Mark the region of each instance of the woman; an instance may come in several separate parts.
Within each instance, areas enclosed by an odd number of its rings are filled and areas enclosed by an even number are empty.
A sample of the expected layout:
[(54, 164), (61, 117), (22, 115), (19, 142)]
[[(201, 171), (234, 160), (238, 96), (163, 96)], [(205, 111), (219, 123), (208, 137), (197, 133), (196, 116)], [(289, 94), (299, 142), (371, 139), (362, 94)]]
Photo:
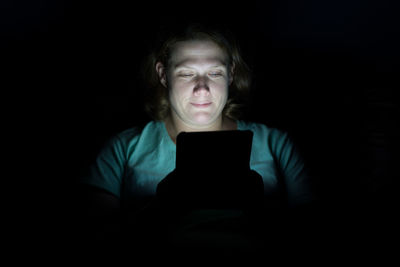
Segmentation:
[[(142, 209), (156, 194), (158, 184), (175, 169), (176, 138), (180, 132), (236, 130), (249, 130), (253, 132), (253, 140), (250, 164), (250, 168), (262, 177), (266, 202), (267, 206), (273, 206), (277, 203), (285, 203), (291, 206), (299, 206), (310, 202), (312, 198), (309, 181), (302, 161), (287, 134), (262, 124), (240, 121), (240, 110), (249, 91), (250, 83), (249, 71), (240, 54), (236, 44), (220, 33), (195, 27), (190, 27), (183, 32), (167, 38), (158, 49), (151, 54), (148, 61), (147, 76), (150, 87), (146, 93), (146, 108), (153, 120), (143, 128), (134, 128), (126, 130), (112, 138), (99, 155), (90, 170), (90, 175), (83, 178), (83, 182), (95, 188), (101, 189), (92, 193), (93, 202), (98, 207), (102, 207), (103, 214), (118, 210), (122, 205), (129, 206), (129, 209)], [(206, 167), (206, 162), (199, 162), (199, 168)]]

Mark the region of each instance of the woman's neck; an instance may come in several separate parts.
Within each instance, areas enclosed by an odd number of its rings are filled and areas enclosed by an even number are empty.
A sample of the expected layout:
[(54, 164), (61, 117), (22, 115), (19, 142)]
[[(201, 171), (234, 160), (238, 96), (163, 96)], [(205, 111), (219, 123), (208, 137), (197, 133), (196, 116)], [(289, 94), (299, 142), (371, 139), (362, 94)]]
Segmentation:
[(186, 124), (182, 122), (177, 118), (171, 115), (164, 120), (165, 126), (169, 135), (174, 143), (176, 143), (176, 138), (179, 133), (184, 132), (191, 132), (210, 131), (233, 130), (237, 130), (237, 125), (235, 121), (221, 115), (218, 119), (209, 125), (202, 127), (196, 127)]

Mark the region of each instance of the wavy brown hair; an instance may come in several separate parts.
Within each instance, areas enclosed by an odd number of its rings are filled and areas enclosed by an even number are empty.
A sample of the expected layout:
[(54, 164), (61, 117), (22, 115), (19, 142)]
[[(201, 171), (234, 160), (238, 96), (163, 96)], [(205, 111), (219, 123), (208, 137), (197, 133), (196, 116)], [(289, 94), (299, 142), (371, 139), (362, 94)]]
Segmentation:
[(157, 62), (161, 62), (164, 66), (168, 66), (172, 51), (174, 47), (178, 42), (187, 41), (211, 41), (218, 45), (226, 54), (228, 59), (228, 69), (234, 65), (233, 80), (229, 88), (228, 99), (222, 114), (234, 120), (242, 119), (243, 115), (243, 109), (247, 104), (250, 88), (251, 81), (250, 70), (240, 54), (240, 49), (235, 40), (230, 33), (219, 30), (207, 28), (199, 25), (191, 25), (181, 31), (167, 32), (165, 37), (163, 36), (159, 37), (158, 45), (153, 50), (145, 61), (143, 71), (145, 87), (144, 98), (144, 106), (145, 110), (152, 119), (159, 121), (164, 119), (169, 115), (170, 107), (168, 89), (163, 86), (156, 71), (156, 66)]

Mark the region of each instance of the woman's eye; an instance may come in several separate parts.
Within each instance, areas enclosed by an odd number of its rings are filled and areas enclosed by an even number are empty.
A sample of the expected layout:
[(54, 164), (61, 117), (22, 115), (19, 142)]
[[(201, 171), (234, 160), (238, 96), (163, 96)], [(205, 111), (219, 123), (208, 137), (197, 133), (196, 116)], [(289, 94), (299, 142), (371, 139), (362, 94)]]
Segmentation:
[(178, 74), (179, 77), (183, 77), (186, 78), (191, 77), (194, 75), (191, 73), (182, 73)]
[(217, 77), (222, 76), (222, 73), (220, 72), (211, 72), (209, 75), (213, 77)]

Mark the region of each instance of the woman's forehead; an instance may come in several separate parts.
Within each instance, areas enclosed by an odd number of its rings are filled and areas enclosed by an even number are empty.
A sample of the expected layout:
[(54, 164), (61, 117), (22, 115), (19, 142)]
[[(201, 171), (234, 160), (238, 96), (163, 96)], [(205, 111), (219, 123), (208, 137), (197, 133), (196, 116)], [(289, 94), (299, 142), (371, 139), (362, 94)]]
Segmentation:
[(185, 41), (176, 43), (172, 51), (170, 61), (171, 65), (176, 68), (176, 67), (184, 65), (200, 63), (206, 63), (218, 65), (226, 65), (227, 61), (227, 56), (225, 52), (215, 43), (211, 41)]

